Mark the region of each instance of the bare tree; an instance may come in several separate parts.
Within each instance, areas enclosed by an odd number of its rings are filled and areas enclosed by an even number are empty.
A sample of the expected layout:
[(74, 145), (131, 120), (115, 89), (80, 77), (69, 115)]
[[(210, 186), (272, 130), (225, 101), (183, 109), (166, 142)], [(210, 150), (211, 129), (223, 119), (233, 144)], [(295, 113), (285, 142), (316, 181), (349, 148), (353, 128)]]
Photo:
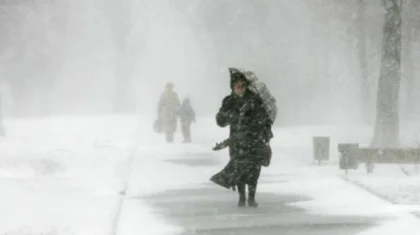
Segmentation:
[(358, 50), (359, 61), (360, 67), (360, 80), (361, 100), (362, 104), (361, 104), (363, 116), (364, 120), (369, 123), (371, 119), (370, 106), (371, 97), (370, 90), (370, 86), (368, 68), (368, 59), (366, 49), (367, 51), (367, 42), (365, 13), (366, 9), (366, 2), (363, 0), (357, 0), (357, 16), (356, 14), (357, 33), (356, 46)]
[[(60, 7), (57, 8), (57, 2), (50, 0), (42, 0), (40, 1), (23, 1), (7, 2), (2, 7), (2, 26), (0, 32), (0, 36), (2, 44), (0, 51), (1, 56), (0, 61), (2, 68), (1, 72), (2, 77), (10, 83), (12, 87), (15, 104), (15, 114), (19, 115), (34, 114), (45, 114), (48, 110), (48, 106), (46, 100), (36, 99), (41, 97), (51, 89), (60, 66), (61, 33), (62, 25), (64, 18), (61, 10), (66, 8)], [(42, 103), (42, 105), (35, 107), (35, 99)]]
[(413, 62), (413, 57), (412, 52), (414, 48), (414, 43), (413, 39), (415, 38), (418, 31), (415, 24), (418, 22), (418, 14), (416, 10), (420, 4), (415, 0), (406, 0), (404, 9), (408, 9), (403, 13), (403, 21), (406, 26), (403, 29), (403, 36), (405, 36), (405, 39), (402, 44), (402, 74), (404, 79), (406, 83), (406, 95), (405, 116), (408, 117), (412, 111), (412, 107), (418, 103), (413, 100), (413, 96), (415, 84), (415, 78)]
[(374, 136), (372, 142), (372, 146), (377, 147), (393, 147), (399, 145), (399, 112), (398, 107), (401, 76), (401, 20), (402, 22), (401, 12), (402, 0), (383, 0), (382, 2), (386, 11), (383, 32), (382, 56), (379, 81), (377, 95), (377, 102), (376, 121), (374, 131)]

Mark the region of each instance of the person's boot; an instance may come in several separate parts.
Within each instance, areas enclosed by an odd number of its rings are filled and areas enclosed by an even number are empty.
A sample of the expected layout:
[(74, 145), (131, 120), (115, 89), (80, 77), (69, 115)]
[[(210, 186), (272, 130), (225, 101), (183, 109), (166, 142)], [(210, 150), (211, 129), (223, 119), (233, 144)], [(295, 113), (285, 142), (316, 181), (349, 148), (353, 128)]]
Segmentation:
[(250, 197), (248, 200), (248, 206), (251, 207), (255, 208), (258, 207), (258, 204), (253, 197), (252, 200)]
[(249, 186), (248, 184), (248, 189), (249, 193), (248, 198), (248, 206), (251, 207), (255, 208), (258, 207), (258, 203), (255, 201), (256, 189), (256, 184), (250, 184)]
[(238, 205), (236, 206), (241, 207), (245, 207), (246, 203), (246, 197), (244, 195), (240, 195), (239, 198)]
[(237, 186), (237, 187), (239, 195), (238, 207), (244, 207), (246, 203), (245, 186), (244, 184), (240, 184), (238, 185)]

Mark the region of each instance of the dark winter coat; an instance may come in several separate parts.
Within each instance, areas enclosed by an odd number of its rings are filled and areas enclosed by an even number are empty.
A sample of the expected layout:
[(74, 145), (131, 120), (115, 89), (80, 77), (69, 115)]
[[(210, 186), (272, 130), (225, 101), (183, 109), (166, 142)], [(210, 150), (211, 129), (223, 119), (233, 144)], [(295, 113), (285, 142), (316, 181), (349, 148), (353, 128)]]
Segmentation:
[[(217, 125), (221, 127), (230, 126), (230, 137), (233, 141), (229, 148), (230, 156), (232, 158), (248, 158), (251, 160), (257, 160), (255, 155), (257, 147), (262, 145), (268, 143), (273, 136), (271, 129), (272, 124), (267, 113), (263, 107), (263, 104), (261, 98), (253, 93), (248, 89), (242, 98), (232, 94), (223, 99), (222, 106), (216, 116)], [(241, 112), (241, 107), (242, 109), (242, 115)]]
[(212, 177), (211, 180), (216, 183), (228, 188), (239, 183), (252, 183), (258, 180), (263, 159), (258, 154), (258, 149), (268, 144), (273, 135), (271, 131), (271, 122), (268, 115), (263, 106), (261, 98), (249, 90), (247, 90), (243, 97), (239, 97), (234, 94), (229, 95), (223, 99), (222, 106), (219, 110), (216, 116), (217, 125), (223, 127), (230, 126), (230, 137), (232, 142), (229, 146), (230, 160), (226, 167), (220, 172)]
[(187, 123), (187, 124), (192, 122), (195, 121), (195, 113), (193, 108), (192, 107), (189, 99), (185, 99), (182, 104), (181, 106), (180, 113), (180, 119), (181, 123)]

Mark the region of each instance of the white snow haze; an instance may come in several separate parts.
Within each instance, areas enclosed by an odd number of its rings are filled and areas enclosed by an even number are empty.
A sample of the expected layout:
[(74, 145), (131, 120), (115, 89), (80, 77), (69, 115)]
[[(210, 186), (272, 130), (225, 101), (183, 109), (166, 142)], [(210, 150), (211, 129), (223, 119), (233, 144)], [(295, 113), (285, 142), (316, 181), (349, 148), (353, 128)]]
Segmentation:
[[(134, 105), (137, 112), (154, 115), (159, 96), (167, 82), (173, 82), (180, 98), (190, 97), (199, 114), (213, 115), (220, 104), (221, 99), (230, 92), (227, 67), (238, 67), (252, 70), (266, 82), (278, 100), (281, 111), (279, 122), (314, 123), (330, 123), (357, 122), (361, 120), (359, 81), (360, 73), (352, 12), (337, 8), (323, 1), (267, 1), (264, 5), (248, 1), (239, 6), (235, 2), (223, 1), (212, 3), (206, 0), (200, 3), (191, 0), (173, 1), (125, 1), (121, 4), (102, 0), (87, 1), (70, 1), (29, 3), (17, 2), (4, 8), (10, 19), (2, 24), (14, 30), (5, 37), (11, 41), (11, 47), (5, 47), (4, 59), (12, 58), (18, 61), (17, 65), (5, 67), (3, 77), (7, 81), (20, 76), (25, 88), (14, 92), (23, 92), (22, 105), (30, 114), (46, 108), (55, 113), (109, 113), (115, 109), (114, 99), (116, 95), (123, 96), (122, 100)], [(372, 66), (379, 64), (380, 43), (370, 45)], [(39, 62), (44, 68), (36, 70), (31, 65)], [(371, 69), (370, 77), (378, 77), (378, 70)], [(118, 86), (122, 86), (123, 94), (116, 92)], [(119, 51), (123, 51), (124, 62), (121, 62)], [(374, 27), (376, 33), (380, 35), (380, 27)], [(374, 103), (373, 97), (369, 102), (373, 109)], [(380, 17), (381, 11), (372, 12)], [(23, 74), (21, 70), (30, 70)], [(24, 52), (18, 53), (24, 47)]]
[[(357, 169), (346, 172), (340, 169), (337, 143), (358, 143), (362, 146), (372, 146), (375, 127), (379, 129), (376, 115), (382, 100), (378, 98), (381, 77), (394, 75), (381, 74), (381, 66), (388, 62), (382, 58), (386, 10), (381, 3), (401, 2), (394, 0), (81, 0), (0, 0), (0, 235), (95, 235), (280, 234), (353, 234), (376, 235), (419, 234), (420, 200), (419, 173), (417, 164), (374, 164), (374, 171), (368, 174), (362, 162)], [(252, 70), (276, 99), (278, 114), (272, 129), (274, 136), (270, 143), (273, 155), (269, 167), (262, 167), (256, 198), (258, 208), (237, 208), (238, 193), (215, 184), (208, 180), (230, 161), (228, 150), (212, 151), (213, 145), (229, 137), (229, 127), (218, 127), (215, 118), (224, 97), (231, 93), (229, 67)], [(401, 146), (419, 147), (420, 139), (420, 65), (420, 0), (403, 0), (401, 42), (401, 80), (397, 99), (399, 142)], [(156, 128), (159, 99), (167, 83), (173, 83), (181, 102), (188, 96), (197, 117), (191, 124), (191, 142), (185, 135), (184, 123), (178, 121), (173, 142)], [(328, 136), (330, 141), (328, 161), (314, 162), (313, 136)]]

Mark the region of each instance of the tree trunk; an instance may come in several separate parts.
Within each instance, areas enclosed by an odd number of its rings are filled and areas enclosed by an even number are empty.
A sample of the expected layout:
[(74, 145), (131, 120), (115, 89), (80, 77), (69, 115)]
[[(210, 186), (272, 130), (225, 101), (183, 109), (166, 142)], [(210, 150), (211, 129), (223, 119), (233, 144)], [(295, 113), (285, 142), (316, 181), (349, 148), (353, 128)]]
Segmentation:
[(412, 110), (413, 105), (418, 102), (416, 102), (412, 101), (413, 90), (415, 83), (415, 82), (413, 74), (413, 67), (412, 48), (413, 50), (411, 39), (413, 35), (413, 33), (412, 32), (408, 32), (407, 41), (406, 45), (404, 45), (403, 50), (403, 66), (402, 66), (404, 77), (406, 81), (406, 96), (405, 117), (409, 117)]
[(374, 137), (372, 141), (372, 146), (377, 147), (395, 147), (399, 145), (399, 112), (398, 107), (401, 76), (401, 0), (382, 0), (386, 11), (384, 23), (383, 34), (382, 56), (380, 74), (377, 95), (377, 104), (376, 121), (374, 133)]
[(405, 43), (403, 43), (402, 52), (402, 70), (403, 78), (405, 78), (406, 84), (406, 95), (405, 112), (404, 114), (406, 118), (409, 118), (413, 111), (413, 107), (418, 103), (413, 98), (415, 83), (414, 67), (412, 50), (415, 50), (414, 43), (415, 39), (417, 30), (416, 29), (417, 17), (413, 17), (410, 13), (414, 12), (416, 15), (416, 6), (418, 0), (410, 1), (412, 0), (406, 0), (406, 7), (412, 10), (405, 14), (406, 18), (402, 20), (407, 25), (405, 28), (407, 32), (405, 32), (406, 38)]
[(358, 50), (359, 61), (360, 67), (360, 78), (361, 106), (362, 110), (363, 118), (366, 123), (371, 123), (372, 114), (371, 111), (371, 101), (370, 86), (368, 74), (368, 62), (366, 48), (366, 29), (365, 12), (366, 4), (364, 0), (359, 0), (357, 4), (357, 28), (358, 34), (356, 46)]

